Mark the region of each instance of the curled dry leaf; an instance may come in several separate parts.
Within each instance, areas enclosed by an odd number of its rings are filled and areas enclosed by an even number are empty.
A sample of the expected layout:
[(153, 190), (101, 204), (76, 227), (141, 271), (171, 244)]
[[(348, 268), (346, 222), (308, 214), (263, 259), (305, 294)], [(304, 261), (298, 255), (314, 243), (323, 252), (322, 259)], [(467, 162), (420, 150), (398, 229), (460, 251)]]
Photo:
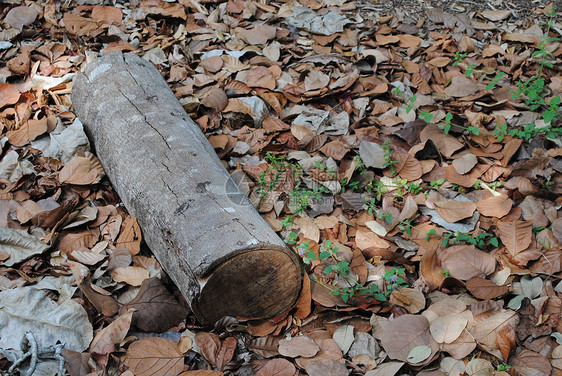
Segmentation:
[(476, 320), (475, 324), (470, 332), (473, 337), (480, 345), (485, 346), (487, 351), (497, 349), (497, 333), (502, 330), (504, 326), (510, 326), (515, 328), (519, 322), (519, 318), (516, 312), (511, 310), (503, 310), (489, 317), (480, 320)]
[(303, 286), (301, 290), (300, 296), (295, 304), (297, 308), (297, 310), (294, 315), (296, 318), (305, 319), (310, 314), (311, 310), (311, 305), (312, 301), (311, 294), (311, 282), (309, 277), (307, 273), (304, 273), (303, 278)]
[(0, 83), (0, 108), (17, 103), (20, 97), (20, 93), (13, 85), (6, 83)]
[(510, 360), (510, 364), (514, 367), (516, 371), (523, 375), (530, 375), (547, 376), (552, 374), (552, 367), (549, 360), (544, 356), (536, 352), (525, 349), (519, 352), (515, 357)]
[(481, 214), (485, 216), (501, 218), (508, 214), (511, 210), (513, 203), (513, 201), (505, 195), (499, 195), (480, 200), (477, 204), (476, 208)]
[(466, 287), (471, 293), (475, 297), (479, 299), (494, 299), (503, 296), (509, 292), (509, 286), (498, 286), (492, 281), (479, 277), (474, 277), (466, 282)]
[(472, 217), (476, 208), (476, 204), (469, 201), (464, 201), (449, 200), (445, 201), (438, 201), (434, 203), (436, 209), (440, 216), (448, 222), (453, 223), (459, 221), (463, 219)]
[(459, 174), (463, 175), (469, 172), (477, 163), (477, 158), (474, 154), (470, 153), (467, 153), (461, 157), (454, 160), (452, 164), (455, 169)]
[(100, 312), (106, 317), (110, 317), (117, 313), (119, 309), (117, 302), (110, 296), (104, 295), (94, 290), (88, 280), (83, 280), (79, 287), (82, 292), (86, 297), (94, 306)]
[(223, 111), (227, 107), (228, 103), (228, 98), (225, 92), (221, 89), (217, 87), (212, 87), (205, 91), (201, 99), (201, 104), (207, 107), (212, 108), (218, 111)]
[(503, 327), (502, 329), (497, 332), (496, 338), (497, 344), (501, 354), (505, 362), (509, 359), (511, 353), (515, 352), (516, 346), (516, 334), (514, 328), (508, 325)]
[(124, 364), (137, 376), (156, 376), (177, 375), (185, 369), (184, 360), (184, 355), (180, 352), (176, 343), (166, 338), (154, 337), (146, 337), (132, 343), (125, 354), (121, 358)]
[(92, 20), (97, 21), (108, 21), (117, 23), (121, 22), (123, 13), (121, 9), (111, 6), (107, 6), (95, 5), (92, 9), (91, 16)]
[(24, 124), (16, 130), (10, 131), (6, 133), (6, 135), (12, 145), (17, 146), (21, 146), (25, 145), (34, 140), (39, 136), (47, 132), (48, 126), (47, 118), (45, 117), (39, 120), (31, 119)]
[(209, 333), (201, 332), (196, 334), (195, 341), (199, 347), (203, 356), (208, 362), (214, 366), (216, 366), (216, 356), (220, 348), (221, 344), (219, 337), (213, 333)]
[(96, 334), (90, 345), (90, 353), (107, 354), (114, 350), (114, 345), (121, 343), (126, 336), (129, 330), (134, 310), (132, 309), (121, 315), (117, 319)]
[(61, 183), (65, 183), (77, 185), (89, 185), (98, 183), (105, 174), (100, 162), (92, 153), (86, 152), (86, 154), (78, 153), (69, 161), (65, 165), (59, 174), (59, 180)]

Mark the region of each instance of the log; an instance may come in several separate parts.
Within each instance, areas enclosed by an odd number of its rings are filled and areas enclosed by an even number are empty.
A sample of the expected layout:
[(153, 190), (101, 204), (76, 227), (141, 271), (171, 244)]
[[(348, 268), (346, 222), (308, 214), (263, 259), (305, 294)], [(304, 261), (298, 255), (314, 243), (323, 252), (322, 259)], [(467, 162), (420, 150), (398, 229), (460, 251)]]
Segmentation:
[[(302, 273), (298, 258), (283, 242), (248, 202), (232, 202), (232, 185), (228, 190), (224, 188), (230, 176), (204, 135), (184, 110), (158, 71), (151, 63), (134, 55), (117, 52), (101, 57), (88, 64), (76, 78), (71, 94), (74, 111), (82, 122), (95, 151), (115, 189), (131, 215), (137, 217), (145, 241), (166, 272), (177, 286), (200, 322), (210, 325), (225, 315), (252, 318), (268, 318), (283, 314), (294, 305), (301, 289)], [(238, 197), (244, 195), (237, 190)]]

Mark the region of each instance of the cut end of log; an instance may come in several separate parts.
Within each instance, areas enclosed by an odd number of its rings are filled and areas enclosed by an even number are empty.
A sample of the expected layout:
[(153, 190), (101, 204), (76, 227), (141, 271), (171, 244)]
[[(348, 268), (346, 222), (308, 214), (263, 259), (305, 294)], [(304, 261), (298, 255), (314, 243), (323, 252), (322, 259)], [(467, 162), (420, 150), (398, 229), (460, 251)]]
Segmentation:
[(229, 316), (249, 318), (269, 318), (281, 315), (291, 308), (295, 303), (300, 291), (302, 283), (301, 268), (294, 254), (282, 247), (271, 246), (267, 248), (240, 253), (220, 264), (212, 273), (202, 290), (197, 301), (192, 301), (192, 308), (198, 317), (204, 318), (205, 324), (212, 323), (225, 316)]

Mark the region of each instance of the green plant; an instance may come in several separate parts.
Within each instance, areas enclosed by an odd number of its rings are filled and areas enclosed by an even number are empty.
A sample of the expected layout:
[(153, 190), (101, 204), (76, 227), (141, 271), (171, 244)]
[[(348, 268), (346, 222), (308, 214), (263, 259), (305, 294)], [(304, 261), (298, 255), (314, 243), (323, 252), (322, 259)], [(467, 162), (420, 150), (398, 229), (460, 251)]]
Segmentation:
[(415, 103), (417, 99), (417, 95), (414, 94), (404, 106), (406, 113), (408, 113), (415, 107), (414, 103)]
[(495, 77), (488, 83), (485, 89), (486, 90), (490, 90), (494, 88), (497, 84), (499, 81), (499, 79), (505, 75), (505, 72), (499, 71), (501, 72), (496, 73)]
[(363, 205), (363, 209), (367, 210), (369, 215), (372, 215), (374, 210), (376, 209), (376, 198), (372, 197), (370, 201), (368, 201), (364, 204)]
[(439, 189), (444, 182), (445, 182), (445, 178), (441, 178), (439, 179), (434, 181), (430, 181), (430, 186), (436, 189)]
[(346, 304), (350, 299), (365, 295), (369, 295), (380, 301), (386, 301), (385, 295), (380, 292), (377, 285), (373, 283), (368, 287), (356, 282), (349, 277), (349, 270), (350, 264), (346, 261), (339, 261), (336, 257), (337, 248), (333, 247), (331, 240), (326, 240), (322, 246), (318, 256), (312, 250), (308, 249), (305, 252), (305, 247), (308, 248), (308, 243), (299, 250), (299, 254), (303, 257), (303, 263), (308, 264), (315, 260), (319, 260), (327, 265), (322, 272), (326, 275), (334, 274), (345, 280), (351, 286), (347, 287), (336, 287), (327, 285), (321, 281), (315, 280), (318, 283), (331, 291), (336, 296), (340, 295), (342, 299)]
[(487, 233), (481, 233), (474, 237), (468, 234), (464, 234), (458, 231), (454, 233), (449, 233), (442, 239), (442, 243), (443, 247), (447, 247), (449, 243), (458, 244), (464, 243), (474, 245), (480, 249), (485, 250), (491, 245), (497, 248), (499, 245), (498, 239), (494, 235)]
[(394, 151), (391, 147), (390, 141), (386, 140), (381, 146), (384, 151), (384, 156), (385, 162), (382, 167), (390, 167), (390, 172), (393, 177), (396, 173), (396, 171), (394, 167), (394, 164), (398, 163), (398, 161), (393, 159), (391, 155), (395, 152)]
[(408, 285), (406, 280), (399, 276), (401, 275), (405, 275), (405, 268), (400, 268), (394, 267), (391, 269), (385, 271), (384, 275), (384, 279), (387, 283), (387, 286), (385, 294), (388, 295), (393, 291), (401, 287)]
[(365, 188), (367, 192), (374, 193), (377, 201), (379, 201), (382, 197), (384, 193), (388, 192), (388, 188), (385, 186), (383, 182), (379, 180), (375, 180), (375, 178), (371, 178)]
[(452, 66), (454, 67), (460, 63), (463, 62), (464, 58), (467, 56), (467, 53), (461, 53), (460, 51), (456, 51), (454, 54)]
[(443, 269), (445, 270), (440, 270), (440, 272), (438, 272), (444, 274), (445, 278), (451, 277), (450, 276), (450, 271), (447, 269)]
[(501, 371), (508, 371), (511, 367), (511, 366), (504, 363), (499, 363), (496, 367), (496, 371), (500, 372)]

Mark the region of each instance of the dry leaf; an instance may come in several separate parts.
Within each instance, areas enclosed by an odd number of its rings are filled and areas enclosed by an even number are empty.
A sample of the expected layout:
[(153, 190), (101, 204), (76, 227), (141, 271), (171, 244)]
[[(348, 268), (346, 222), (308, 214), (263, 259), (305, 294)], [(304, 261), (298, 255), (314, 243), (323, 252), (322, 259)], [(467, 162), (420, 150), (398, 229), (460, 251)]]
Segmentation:
[(263, 367), (256, 373), (256, 376), (292, 376), (295, 374), (296, 370), (295, 366), (287, 360), (278, 358), (279, 359), (274, 359), (267, 361)]
[(154, 337), (145, 337), (132, 343), (125, 354), (121, 358), (124, 364), (133, 372), (135, 376), (157, 376), (176, 375), (183, 371), (186, 367), (184, 364), (184, 355), (180, 352), (176, 343), (166, 338)]
[(124, 282), (133, 286), (140, 286), (144, 280), (149, 278), (149, 272), (144, 268), (140, 267), (128, 266), (120, 267), (113, 270), (111, 274), (114, 281), (119, 282)]
[(477, 163), (477, 159), (475, 155), (471, 153), (467, 153), (460, 158), (455, 159), (452, 164), (455, 169), (459, 174), (463, 175), (469, 172)]
[(107, 6), (95, 5), (92, 9), (91, 16), (92, 20), (97, 21), (108, 21), (112, 22), (117, 23), (121, 22), (123, 13), (121, 9), (111, 6)]
[(503, 296), (509, 292), (508, 286), (498, 286), (493, 282), (489, 280), (479, 277), (474, 277), (466, 282), (466, 287), (471, 293), (475, 297), (479, 299), (494, 299)]
[(439, 317), (432, 321), (430, 327), (430, 332), (437, 343), (450, 343), (456, 340), (461, 334), (466, 327), (468, 323), (466, 316), (458, 313), (451, 313), (447, 315)]
[(505, 326), (497, 332), (496, 339), (500, 352), (502, 355), (505, 362), (509, 359), (511, 353), (515, 352), (516, 344), (516, 334), (514, 328), (510, 326)]
[(392, 292), (389, 300), (391, 304), (394, 304), (405, 308), (409, 313), (414, 314), (419, 312), (424, 309), (426, 304), (426, 300), (423, 292), (412, 288), (402, 287)]
[(280, 339), (279, 344), (278, 350), (281, 355), (292, 358), (298, 357), (302, 357), (309, 358), (317, 354), (320, 349), (316, 343), (310, 338), (306, 336), (295, 336), (288, 340), (286, 339)]
[(476, 208), (481, 214), (486, 216), (493, 217), (501, 218), (508, 214), (511, 210), (513, 203), (514, 202), (505, 195), (499, 195), (480, 200), (477, 204)]
[(515, 221), (511, 222), (498, 222), (497, 226), (500, 238), (505, 246), (512, 256), (515, 256), (526, 249), (531, 244), (532, 238), (532, 222), (524, 221)]
[(136, 327), (146, 332), (154, 332), (161, 333), (179, 324), (188, 315), (188, 309), (180, 304), (177, 300), (166, 288), (158, 278), (151, 278), (143, 280), (140, 289), (134, 299), (121, 307), (120, 312), (122, 313), (132, 308), (136, 309), (133, 315), (133, 321)]
[[(396, 359), (406, 361), (411, 350), (415, 347), (421, 345), (429, 346), (432, 350), (432, 355), (436, 353), (439, 347), (437, 343), (433, 338), (429, 330), (429, 322), (425, 317), (418, 315), (405, 314), (385, 323), (382, 328), (381, 339), (381, 344), (391, 359)], [(432, 359), (431, 355), (428, 359)]]
[(476, 249), (474, 245), (457, 245), (438, 251), (438, 256), (440, 259), (444, 269), (449, 270), (451, 276), (463, 280), (468, 280), (474, 277), (484, 277), (494, 272), (496, 265), (496, 259), (491, 255), (485, 252)]
[(98, 183), (105, 174), (100, 162), (92, 153), (87, 152), (84, 154), (78, 153), (69, 161), (65, 165), (59, 174), (59, 180), (61, 183), (65, 183), (77, 185), (89, 185)]
[(114, 351), (114, 345), (121, 343), (126, 336), (129, 330), (134, 310), (132, 309), (121, 315), (114, 321), (96, 334), (90, 345), (89, 351), (93, 353), (103, 354), (107, 354)]
[(13, 85), (5, 83), (0, 83), (0, 108), (17, 103), (20, 97), (20, 93)]
[(435, 208), (441, 217), (445, 220), (450, 223), (454, 223), (463, 219), (472, 217), (476, 209), (477, 205), (469, 201), (464, 201), (449, 200), (445, 201), (438, 201), (434, 203)]
[(458, 76), (454, 76), (449, 86), (445, 88), (445, 92), (448, 96), (455, 97), (464, 97), (475, 94), (480, 91), (479, 86), (475, 84), (472, 80), (462, 75)]

